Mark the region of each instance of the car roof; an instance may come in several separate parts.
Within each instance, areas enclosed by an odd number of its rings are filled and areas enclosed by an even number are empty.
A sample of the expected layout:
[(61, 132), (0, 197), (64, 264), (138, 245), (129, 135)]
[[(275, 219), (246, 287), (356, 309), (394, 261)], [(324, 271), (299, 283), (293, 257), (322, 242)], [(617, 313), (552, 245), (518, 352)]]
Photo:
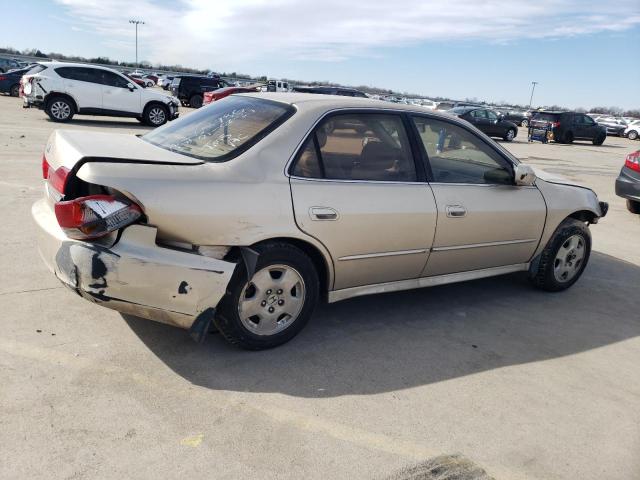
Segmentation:
[(58, 68), (59, 67), (83, 67), (100, 69), (104, 70), (120, 72), (116, 68), (90, 64), (71, 62), (36, 62), (39, 64), (48, 67)]
[(408, 104), (399, 104), (375, 99), (360, 97), (353, 97), (312, 93), (282, 92), (254, 92), (249, 93), (244, 93), (239, 95), (255, 97), (295, 106), (298, 110), (309, 111), (313, 110), (322, 111), (329, 111), (335, 109), (380, 109), (398, 111), (404, 111), (435, 116), (447, 119), (451, 119), (452, 115), (442, 112), (426, 110), (420, 106)]

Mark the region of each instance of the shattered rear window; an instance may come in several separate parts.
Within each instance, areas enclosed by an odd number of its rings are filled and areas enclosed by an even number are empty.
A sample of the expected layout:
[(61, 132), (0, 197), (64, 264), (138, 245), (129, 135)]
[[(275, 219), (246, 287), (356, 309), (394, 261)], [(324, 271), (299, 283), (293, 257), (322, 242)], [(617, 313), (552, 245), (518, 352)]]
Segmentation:
[(228, 160), (238, 155), (266, 136), (270, 132), (291, 116), (294, 110), (290, 105), (253, 97), (229, 96), (180, 119), (167, 124), (142, 136), (142, 139), (167, 150), (207, 161), (219, 162)]

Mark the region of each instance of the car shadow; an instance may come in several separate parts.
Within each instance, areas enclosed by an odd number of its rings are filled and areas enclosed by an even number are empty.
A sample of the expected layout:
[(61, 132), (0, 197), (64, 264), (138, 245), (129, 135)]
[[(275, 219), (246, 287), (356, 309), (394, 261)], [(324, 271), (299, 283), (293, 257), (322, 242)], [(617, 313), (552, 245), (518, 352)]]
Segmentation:
[(130, 327), (157, 357), (175, 372), (194, 384), (211, 389), (259, 392), (273, 392), (302, 397), (326, 397), (373, 394), (414, 387), (508, 366), (562, 357), (604, 346), (640, 335), (637, 305), (637, 288), (640, 283), (640, 267), (604, 254), (594, 252), (583, 278), (570, 289), (560, 293), (549, 293), (533, 289), (523, 273), (424, 289), (357, 298), (319, 307), (308, 326), (292, 341), (275, 349), (257, 352), (243, 351), (229, 345), (217, 334), (210, 334), (203, 345), (194, 343), (183, 330), (130, 316), (123, 315)]

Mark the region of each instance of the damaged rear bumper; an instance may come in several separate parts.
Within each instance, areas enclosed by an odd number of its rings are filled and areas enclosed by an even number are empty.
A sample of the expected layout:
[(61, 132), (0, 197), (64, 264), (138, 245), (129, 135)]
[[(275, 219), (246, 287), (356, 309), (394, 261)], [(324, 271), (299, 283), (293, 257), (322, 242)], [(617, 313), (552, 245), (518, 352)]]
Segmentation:
[(124, 229), (117, 243), (107, 246), (74, 240), (67, 237), (59, 226), (52, 208), (47, 199), (41, 199), (32, 206), (32, 214), (38, 226), (38, 248), (43, 259), (50, 270), (66, 285), (88, 300), (122, 312), (189, 329), (197, 316), (209, 308), (215, 308), (223, 296), (237, 264), (192, 253), (159, 247), (156, 243), (156, 227), (144, 225), (132, 225)]

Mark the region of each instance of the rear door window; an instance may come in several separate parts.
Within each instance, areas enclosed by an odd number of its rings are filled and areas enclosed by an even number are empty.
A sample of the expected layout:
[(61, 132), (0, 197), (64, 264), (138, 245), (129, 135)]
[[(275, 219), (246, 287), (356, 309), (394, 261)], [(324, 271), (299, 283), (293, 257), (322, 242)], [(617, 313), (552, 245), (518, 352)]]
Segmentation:
[[(334, 115), (323, 121), (308, 140), (296, 161), (292, 174), (297, 176), (309, 178), (321, 178), (337, 180), (390, 181), (412, 182), (418, 180), (415, 165), (407, 135), (400, 116), (385, 114), (340, 114)], [(315, 144), (315, 153), (311, 147)]]

